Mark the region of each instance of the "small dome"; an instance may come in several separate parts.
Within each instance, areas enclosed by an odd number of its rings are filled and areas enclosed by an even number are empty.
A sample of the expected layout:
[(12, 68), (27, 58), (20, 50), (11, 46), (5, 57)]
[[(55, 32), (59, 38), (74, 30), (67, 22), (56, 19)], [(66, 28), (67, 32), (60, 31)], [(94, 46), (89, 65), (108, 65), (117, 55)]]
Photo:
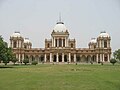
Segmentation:
[(105, 32), (101, 32), (99, 36), (100, 37), (110, 37), (110, 35), (104, 31)]
[(96, 39), (95, 38), (91, 38), (90, 44), (91, 43), (97, 43)]
[(15, 32), (10, 36), (13, 37), (21, 37), (20, 32)]
[(55, 26), (53, 30), (56, 32), (65, 32), (67, 29), (63, 22), (57, 22), (57, 24)]
[(30, 42), (29, 38), (25, 38), (24, 41), (24, 43), (30, 43)]

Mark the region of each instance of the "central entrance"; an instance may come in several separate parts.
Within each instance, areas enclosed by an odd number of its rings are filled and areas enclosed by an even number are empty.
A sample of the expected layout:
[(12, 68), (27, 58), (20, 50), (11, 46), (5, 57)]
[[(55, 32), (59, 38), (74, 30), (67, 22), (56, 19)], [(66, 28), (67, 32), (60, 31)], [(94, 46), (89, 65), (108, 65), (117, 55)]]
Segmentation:
[(59, 62), (62, 62), (62, 55), (59, 55)]

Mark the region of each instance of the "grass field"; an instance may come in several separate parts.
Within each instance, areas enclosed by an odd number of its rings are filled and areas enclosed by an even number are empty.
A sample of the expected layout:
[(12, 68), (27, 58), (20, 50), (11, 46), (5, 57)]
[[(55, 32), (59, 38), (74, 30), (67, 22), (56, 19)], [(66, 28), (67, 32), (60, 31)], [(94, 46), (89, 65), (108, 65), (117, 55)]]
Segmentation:
[(111, 65), (80, 65), (57, 65), (43, 64), (45, 65), (39, 64), (41, 65), (31, 66), (33, 65), (23, 66), (11, 66), (14, 68), (0, 68), (0, 90), (120, 90), (120, 65), (111, 66), (113, 65), (109, 64)]

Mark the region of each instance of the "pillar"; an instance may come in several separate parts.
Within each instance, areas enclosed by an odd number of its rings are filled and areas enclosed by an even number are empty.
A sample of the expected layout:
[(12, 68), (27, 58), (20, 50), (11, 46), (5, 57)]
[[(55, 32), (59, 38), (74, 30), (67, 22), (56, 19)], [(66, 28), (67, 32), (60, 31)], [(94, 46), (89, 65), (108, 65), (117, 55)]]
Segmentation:
[(52, 62), (52, 53), (50, 53), (50, 62)]
[(102, 59), (103, 57), (103, 63), (104, 61), (104, 53), (103, 55)]
[(64, 62), (64, 53), (62, 53), (62, 62)]
[(21, 62), (20, 57), (20, 53), (18, 56), (19, 62)]
[(110, 54), (108, 54), (108, 62), (110, 62)]
[(24, 54), (22, 54), (22, 60), (24, 60)]
[(58, 57), (58, 52), (57, 55), (57, 62), (59, 62)]
[(46, 53), (44, 56), (44, 60), (46, 63)]
[(74, 62), (76, 62), (76, 54), (74, 54)]
[(62, 39), (62, 48), (63, 46), (63, 37)]
[(96, 56), (96, 60), (98, 63), (98, 53)]
[(71, 54), (69, 52), (69, 62), (71, 62)]
[(101, 39), (99, 42), (99, 47), (101, 47)]
[(100, 54), (100, 61), (102, 61), (102, 54)]
[(59, 39), (57, 39), (57, 47), (59, 47)]

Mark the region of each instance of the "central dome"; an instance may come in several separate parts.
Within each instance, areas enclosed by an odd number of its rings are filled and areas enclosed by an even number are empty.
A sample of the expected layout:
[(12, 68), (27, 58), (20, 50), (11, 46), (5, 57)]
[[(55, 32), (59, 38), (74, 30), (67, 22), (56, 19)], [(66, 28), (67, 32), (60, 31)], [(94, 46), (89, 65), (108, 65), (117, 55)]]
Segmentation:
[(57, 22), (53, 30), (56, 32), (65, 32), (67, 29), (63, 22)]

